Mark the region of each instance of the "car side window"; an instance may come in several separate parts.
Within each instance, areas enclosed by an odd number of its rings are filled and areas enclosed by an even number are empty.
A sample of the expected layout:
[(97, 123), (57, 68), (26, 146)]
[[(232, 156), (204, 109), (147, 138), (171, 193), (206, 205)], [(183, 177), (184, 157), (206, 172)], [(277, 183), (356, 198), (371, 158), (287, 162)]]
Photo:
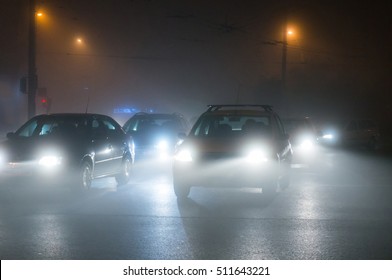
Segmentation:
[(130, 120), (125, 123), (124, 128), (124, 129), (126, 132), (137, 131), (137, 127), (139, 122), (139, 118), (131, 118)]
[(196, 136), (207, 136), (211, 125), (213, 124), (212, 120), (209, 118), (201, 118), (203, 119), (199, 119), (195, 127), (197, 127), (196, 128), (193, 134)]
[(52, 128), (53, 124), (51, 123), (46, 123), (44, 124), (43, 124), (40, 130), (39, 135), (45, 135), (49, 134)]
[(120, 126), (113, 120), (109, 118), (104, 118), (102, 121), (102, 125), (104, 126), (106, 131), (111, 135), (121, 135), (122, 131)]
[(38, 121), (36, 120), (34, 120), (28, 123), (24, 126), (18, 131), (16, 132), (17, 136), (24, 137), (29, 137), (33, 136), (34, 133), (38, 125)]
[(283, 125), (282, 122), (278, 116), (275, 116), (275, 119), (278, 130), (278, 132), (280, 136), (284, 136), (285, 134), (286, 133)]
[(93, 138), (96, 139), (102, 139), (106, 137), (107, 136), (107, 132), (105, 127), (100, 120), (99, 120), (95, 118), (92, 121), (91, 125)]

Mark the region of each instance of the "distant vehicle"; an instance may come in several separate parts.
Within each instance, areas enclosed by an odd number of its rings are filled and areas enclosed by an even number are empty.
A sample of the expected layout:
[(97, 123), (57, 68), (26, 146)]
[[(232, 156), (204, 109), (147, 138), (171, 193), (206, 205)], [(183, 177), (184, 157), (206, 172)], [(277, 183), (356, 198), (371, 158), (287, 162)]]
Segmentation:
[(240, 187), (261, 188), (265, 197), (271, 197), (278, 191), (279, 187), (287, 187), (289, 183), (290, 167), (292, 156), (291, 146), (280, 119), (271, 106), (265, 105), (209, 105), (208, 110), (200, 116), (192, 128), (188, 136), (183, 135), (183, 142), (178, 145), (174, 158), (173, 167), (173, 181), (174, 191), (178, 198), (184, 198), (188, 196), (192, 186), (219, 187)]
[(327, 144), (349, 146), (360, 146), (365, 147), (371, 150), (376, 150), (379, 146), (380, 134), (378, 124), (374, 120), (368, 119), (352, 119), (350, 120), (342, 120), (334, 122), (324, 126), (320, 140), (322, 143)]
[(187, 133), (189, 129), (189, 126), (186, 120), (182, 115), (178, 114), (148, 113), (138, 113), (133, 116), (124, 124), (123, 128), (126, 133), (132, 136), (134, 141), (137, 159), (142, 159), (151, 158), (155, 159), (160, 158), (166, 158), (173, 155), (175, 146), (178, 140), (178, 133)]
[(310, 118), (304, 117), (306, 118), (289, 118), (281, 119), (284, 125), (285, 131), (289, 134), (290, 138), (290, 142), (293, 148), (294, 152), (301, 152), (305, 153), (313, 151), (318, 141), (318, 135), (317, 131)]
[(54, 182), (63, 182), (72, 183), (71, 187), (76, 187), (80, 189), (89, 189), (93, 179), (108, 176), (114, 176), (119, 185), (127, 183), (130, 178), (132, 165), (134, 161), (134, 150), (131, 138), (127, 136), (118, 123), (108, 116), (96, 114), (52, 114), (48, 115), (40, 115), (32, 118), (18, 129), (15, 133), (7, 133), (7, 140), (0, 144), (0, 176), (16, 177), (23, 176), (31, 176), (41, 178), (43, 183), (52, 178)]

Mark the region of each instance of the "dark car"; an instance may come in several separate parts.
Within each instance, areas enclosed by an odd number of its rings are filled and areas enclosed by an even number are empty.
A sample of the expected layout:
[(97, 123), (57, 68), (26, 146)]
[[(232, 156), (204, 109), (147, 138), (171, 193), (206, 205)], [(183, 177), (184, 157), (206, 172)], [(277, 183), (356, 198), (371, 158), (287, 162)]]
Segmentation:
[(283, 118), (282, 120), (285, 130), (290, 136), (290, 142), (293, 148), (294, 152), (305, 153), (313, 153), (314, 149), (318, 142), (318, 138), (319, 136), (317, 130), (312, 122), (310, 118), (306, 117), (304, 118)]
[(41, 115), (34, 117), (24, 124), (14, 133), (7, 133), (7, 139), (0, 146), (0, 171), (3, 176), (29, 176), (43, 178), (42, 182), (52, 179), (57, 182), (74, 183), (70, 186), (85, 189), (90, 188), (93, 179), (108, 176), (114, 176), (119, 184), (126, 184), (130, 178), (130, 173), (134, 158), (134, 151), (132, 139), (126, 135), (119, 124), (108, 116), (96, 114), (51, 114), (49, 115)]
[(156, 159), (159, 158), (166, 158), (173, 154), (175, 145), (178, 140), (178, 134), (188, 132), (189, 128), (187, 121), (182, 115), (176, 114), (150, 113), (138, 113), (133, 116), (124, 124), (123, 128), (126, 133), (132, 136), (134, 141), (137, 158), (143, 159), (150, 158)]
[(363, 147), (367, 148), (371, 150), (375, 150), (379, 147), (380, 135), (379, 127), (376, 121), (369, 119), (352, 119), (348, 120), (338, 120), (327, 122), (323, 124), (322, 131), (322, 135), (320, 141), (325, 144), (333, 145), (348, 146), (359, 147)]
[(207, 111), (201, 115), (194, 125), (189, 134), (177, 148), (174, 158), (173, 167), (173, 179), (174, 191), (178, 198), (184, 198), (188, 196), (192, 186), (219, 187), (230, 187), (261, 188), (266, 197), (272, 197), (280, 187), (287, 187), (289, 183), (290, 167), (292, 156), (291, 146), (280, 119), (271, 106), (265, 105), (210, 105)]

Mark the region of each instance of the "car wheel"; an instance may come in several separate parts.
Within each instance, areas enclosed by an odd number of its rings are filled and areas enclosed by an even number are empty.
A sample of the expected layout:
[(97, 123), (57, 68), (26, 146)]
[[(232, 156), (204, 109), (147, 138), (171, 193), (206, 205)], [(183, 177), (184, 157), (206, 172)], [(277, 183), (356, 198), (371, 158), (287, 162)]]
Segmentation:
[(91, 164), (85, 161), (82, 164), (79, 175), (77, 184), (78, 184), (80, 189), (83, 190), (89, 190), (91, 186), (92, 182), (92, 169)]
[(173, 179), (173, 184), (175, 195), (176, 195), (178, 199), (185, 199), (189, 196), (190, 192), (190, 186), (181, 180), (180, 180), (175, 177)]
[(132, 163), (130, 159), (128, 158), (127, 158), (123, 160), (123, 161), (121, 169), (121, 173), (115, 176), (116, 180), (118, 185), (124, 185), (129, 182), (131, 175), (132, 167)]

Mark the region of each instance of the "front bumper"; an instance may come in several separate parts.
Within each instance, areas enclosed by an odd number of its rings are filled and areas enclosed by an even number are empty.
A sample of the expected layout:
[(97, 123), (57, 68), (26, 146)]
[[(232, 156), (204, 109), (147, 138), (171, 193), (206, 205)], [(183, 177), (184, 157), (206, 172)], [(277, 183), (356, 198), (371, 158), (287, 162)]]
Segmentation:
[(3, 180), (12, 182), (21, 181), (30, 183), (37, 182), (48, 184), (56, 184), (63, 180), (67, 178), (68, 170), (65, 166), (54, 166), (50, 167), (41, 165), (35, 161), (27, 161), (23, 162), (10, 162), (4, 163), (0, 165), (0, 176)]
[(278, 180), (279, 176), (279, 164), (275, 161), (255, 163), (250, 163), (243, 160), (221, 160), (223, 161), (203, 162), (182, 162), (174, 161), (173, 166), (173, 180), (181, 184), (191, 186), (241, 188), (250, 188), (261, 187), (265, 185)]

